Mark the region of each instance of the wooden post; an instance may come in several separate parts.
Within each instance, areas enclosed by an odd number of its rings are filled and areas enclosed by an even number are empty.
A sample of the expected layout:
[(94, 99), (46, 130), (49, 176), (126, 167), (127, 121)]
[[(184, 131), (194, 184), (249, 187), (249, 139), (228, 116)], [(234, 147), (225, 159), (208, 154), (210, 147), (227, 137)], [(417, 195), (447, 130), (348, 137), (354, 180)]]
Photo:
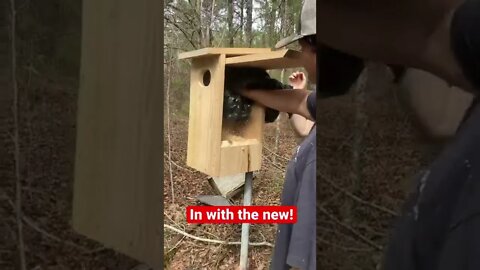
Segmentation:
[(156, 269), (162, 269), (163, 247), (161, 240), (162, 191), (163, 135), (162, 131), (163, 115), (162, 52), (161, 38), (163, 34), (161, 28), (163, 7), (161, 1), (153, 0), (83, 0), (82, 52), (78, 115), (73, 212), (73, 225), (76, 231), (130, 256), (147, 263)]

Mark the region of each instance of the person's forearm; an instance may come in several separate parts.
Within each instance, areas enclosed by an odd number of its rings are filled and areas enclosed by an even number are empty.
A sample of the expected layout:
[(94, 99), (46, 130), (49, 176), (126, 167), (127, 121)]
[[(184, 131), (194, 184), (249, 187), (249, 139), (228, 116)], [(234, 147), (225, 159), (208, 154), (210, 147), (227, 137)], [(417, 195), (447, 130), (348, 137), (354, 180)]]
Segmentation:
[(258, 90), (248, 90), (241, 94), (259, 103), (264, 106), (283, 112), (298, 114), (312, 121), (312, 117), (309, 112), (307, 106), (307, 98), (311, 91), (305, 90), (298, 89), (294, 90), (276, 90), (272, 91)]
[(303, 117), (299, 115), (295, 114), (293, 114), (290, 119), (294, 130), (299, 136), (304, 137), (308, 135), (314, 124), (314, 122), (310, 121)]

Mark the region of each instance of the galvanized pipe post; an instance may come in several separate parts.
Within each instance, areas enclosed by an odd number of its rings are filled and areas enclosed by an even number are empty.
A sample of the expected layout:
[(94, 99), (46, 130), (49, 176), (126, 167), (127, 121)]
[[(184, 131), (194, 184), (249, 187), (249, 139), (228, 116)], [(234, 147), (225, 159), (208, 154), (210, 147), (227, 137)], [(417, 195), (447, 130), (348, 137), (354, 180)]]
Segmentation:
[[(249, 236), (249, 231), (250, 223), (243, 223), (242, 226), (241, 240), (240, 261), (240, 270), (248, 270), (248, 258)], [(250, 206), (252, 199), (252, 188), (253, 176), (253, 172), (247, 172), (245, 176), (244, 195), (243, 202), (244, 200), (244, 206)]]

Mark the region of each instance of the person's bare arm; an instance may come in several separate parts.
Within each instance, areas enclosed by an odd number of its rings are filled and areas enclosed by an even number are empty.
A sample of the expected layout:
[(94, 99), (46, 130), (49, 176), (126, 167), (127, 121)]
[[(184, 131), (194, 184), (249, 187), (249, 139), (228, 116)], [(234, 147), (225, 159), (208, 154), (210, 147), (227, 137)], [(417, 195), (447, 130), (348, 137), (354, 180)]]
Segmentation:
[[(309, 133), (314, 124), (315, 123), (300, 115), (296, 114), (291, 114), (290, 121), (294, 130), (297, 135), (302, 137), (306, 137)], [(307, 79), (305, 73), (298, 71), (291, 73), (288, 79), (289, 81), (289, 85), (296, 89), (306, 89)]]
[(297, 114), (293, 114), (291, 117), (290, 121), (295, 131), (298, 135), (302, 137), (306, 137), (308, 135), (312, 128), (314, 124), (314, 122), (309, 120), (304, 117)]
[(312, 116), (311, 116), (307, 107), (307, 99), (311, 91), (300, 89), (295, 89), (293, 90), (277, 90), (273, 91), (257, 90), (245, 90), (242, 95), (251, 99), (265, 106), (282, 112), (286, 112), (300, 115), (310, 120), (313, 120)]

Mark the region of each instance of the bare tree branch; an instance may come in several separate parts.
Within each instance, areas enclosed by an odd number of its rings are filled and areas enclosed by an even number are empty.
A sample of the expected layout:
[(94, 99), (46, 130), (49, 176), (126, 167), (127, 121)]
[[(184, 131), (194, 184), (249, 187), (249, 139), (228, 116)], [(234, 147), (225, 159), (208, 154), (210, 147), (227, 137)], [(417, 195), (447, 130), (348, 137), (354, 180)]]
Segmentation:
[(80, 246), (72, 242), (63, 240), (39, 227), (34, 221), (29, 218), (25, 216), (23, 216), (22, 220), (31, 228), (46, 237), (52, 240), (63, 244), (74, 248), (82, 251), (82, 254), (90, 254), (98, 252), (106, 249), (105, 247), (101, 247), (94, 249), (90, 250), (82, 246)]
[(370, 252), (372, 251), (371, 247), (370, 249), (362, 248), (355, 248), (342, 246), (328, 241), (318, 237), (317, 236), (316, 240), (322, 243), (342, 250), (348, 252)]
[[(164, 228), (166, 228), (180, 234), (195, 240), (204, 242), (220, 244), (227, 245), (241, 245), (241, 242), (231, 242), (219, 240), (210, 239), (206, 238), (198, 237), (187, 233), (174, 227), (167, 224), (164, 224)], [(250, 242), (249, 245), (252, 246), (265, 246), (274, 247), (274, 245), (268, 242), (264, 241), (262, 242), (254, 243)]]
[[(58, 242), (74, 248), (82, 251), (82, 254), (90, 254), (98, 252), (106, 249), (105, 247), (101, 247), (96, 249), (91, 250), (79, 245), (69, 241), (65, 241), (54, 235), (41, 228), (39, 225), (28, 217), (24, 215), (22, 215), (21, 220), (31, 228), (41, 234), (45, 237), (56, 242)], [(10, 205), (15, 212), (16, 205), (15, 207), (15, 205), (9, 197), (5, 194), (2, 195), (5, 196), (1, 199), (5, 199)]]
[(193, 41), (191, 36), (189, 37), (188, 35), (178, 24), (167, 17), (164, 19), (176, 28), (181, 31), (184, 36), (187, 40), (193, 47), (195, 49), (197, 49), (198, 48)]
[[(180, 165), (175, 162), (171, 159), (169, 159), (169, 163), (170, 162), (175, 166), (180, 169), (184, 170), (191, 173), (195, 173), (195, 171), (191, 170)], [(164, 157), (168, 159), (169, 158), (167, 153), (164, 153)]]
[(353, 194), (347, 190), (338, 186), (334, 182), (327, 178), (322, 176), (322, 179), (328, 183), (330, 185), (336, 189), (342, 192), (349, 197), (354, 200), (358, 202), (371, 207), (375, 209), (386, 213), (394, 216), (398, 216), (398, 214), (394, 211), (385, 207), (381, 206), (378, 205), (371, 202), (366, 201), (357, 196)]
[(317, 207), (319, 210), (336, 223), (342, 227), (350, 232), (358, 238), (367, 244), (378, 250), (382, 250), (383, 248), (366, 237), (361, 234), (357, 231), (351, 227), (343, 223), (334, 216), (328, 212), (325, 208), (321, 207)]
[(278, 157), (287, 162), (289, 162), (289, 159), (284, 157), (285, 156), (282, 156), (274, 152), (270, 149), (265, 146), (264, 145), (264, 149), (265, 149), (270, 153)]
[(16, 55), (16, 11), (15, 0), (10, 0), (11, 23), (10, 27), (11, 47), (11, 69), (14, 98), (12, 110), (13, 110), (14, 130), (14, 152), (15, 174), (16, 184), (15, 213), (16, 213), (18, 249), (20, 262), (20, 267), (22, 270), (26, 270), (25, 246), (23, 234), (22, 209), (22, 188), (20, 170), (20, 161), (19, 128), (18, 105), (18, 90), (16, 68), (17, 70)]

